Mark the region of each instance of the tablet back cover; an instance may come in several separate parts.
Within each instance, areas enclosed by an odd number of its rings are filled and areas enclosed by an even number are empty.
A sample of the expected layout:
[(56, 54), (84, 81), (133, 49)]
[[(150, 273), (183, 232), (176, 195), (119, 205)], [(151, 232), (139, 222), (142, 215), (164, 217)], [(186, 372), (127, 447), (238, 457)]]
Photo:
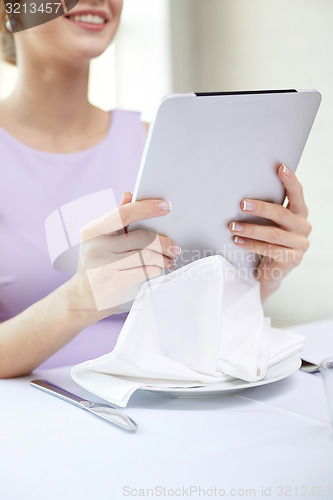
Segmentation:
[(166, 216), (146, 221), (130, 228), (144, 227), (169, 236), (183, 250), (177, 261), (177, 268), (187, 264), (199, 258), (215, 254), (221, 254), (241, 270), (250, 271), (258, 264), (258, 257), (234, 245), (228, 226), (229, 222), (246, 220), (262, 224), (268, 224), (266, 219), (252, 218), (240, 211), (240, 203), (243, 198), (254, 198), (276, 203), (284, 203), (285, 191), (277, 175), (277, 167), (283, 163), (295, 172), (300, 159), (321, 101), (321, 95), (315, 90), (297, 91), (290, 90), (244, 93), (210, 94), (187, 94), (173, 95), (162, 100), (151, 126), (136, 185), (133, 200), (152, 198), (161, 198), (172, 202), (172, 211)]

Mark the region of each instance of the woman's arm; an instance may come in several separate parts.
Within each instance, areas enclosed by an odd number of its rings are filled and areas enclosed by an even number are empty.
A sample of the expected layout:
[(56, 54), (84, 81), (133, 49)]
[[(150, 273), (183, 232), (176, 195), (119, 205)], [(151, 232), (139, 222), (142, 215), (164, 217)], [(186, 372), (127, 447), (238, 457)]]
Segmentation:
[(305, 252), (309, 247), (308, 237), (311, 231), (311, 226), (307, 219), (308, 215), (308, 210), (304, 200), (303, 189), (293, 172), (281, 164), (278, 169), (278, 176), (285, 188), (288, 201), (287, 207), (258, 200), (246, 199), (241, 201), (241, 209), (245, 213), (265, 218), (274, 222), (277, 226), (265, 226), (240, 222), (231, 222), (228, 229), (235, 235), (234, 243), (263, 257), (257, 270), (257, 278), (261, 286), (261, 297), (264, 302), (280, 285), (283, 278), (294, 268), (299, 265)]
[[(93, 322), (93, 313), (76, 310), (71, 310), (71, 303), (80, 301), (80, 295), (76, 292), (80, 286), (76, 275), (68, 282), (43, 299), (37, 302), (18, 315), (0, 324), (0, 378), (7, 378), (26, 375), (54, 353), (69, 342), (83, 329)], [(98, 319), (97, 314), (95, 314), (96, 322)], [(78, 297), (74, 298), (76, 293)]]
[(51, 355), (70, 341), (82, 330), (91, 324), (116, 312), (119, 306), (128, 300), (138, 284), (148, 278), (161, 275), (164, 268), (173, 268), (175, 256), (180, 252), (177, 246), (168, 238), (146, 230), (141, 230), (125, 233), (124, 229), (131, 223), (168, 214), (170, 210), (170, 204), (162, 200), (146, 200), (128, 204), (131, 195), (125, 194), (122, 204), (118, 209), (90, 223), (81, 230), (80, 271), (71, 279), (52, 293), (16, 316), (0, 324), (0, 378), (7, 378), (28, 374)]

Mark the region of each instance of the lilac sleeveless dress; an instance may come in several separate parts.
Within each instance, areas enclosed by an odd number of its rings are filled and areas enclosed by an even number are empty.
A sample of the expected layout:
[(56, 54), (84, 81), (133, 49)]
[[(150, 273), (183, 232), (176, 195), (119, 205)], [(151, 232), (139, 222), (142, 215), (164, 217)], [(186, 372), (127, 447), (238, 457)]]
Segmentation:
[[(0, 128), (0, 147), (1, 153), (0, 176), (0, 323), (16, 315), (57, 288), (69, 279), (71, 275), (55, 271), (51, 265), (45, 233), (45, 221), (51, 213), (72, 201), (82, 197), (112, 187), (118, 205), (123, 192), (133, 190), (146, 138), (146, 131), (138, 113), (115, 109), (111, 114), (110, 126), (106, 137), (98, 144), (88, 149), (76, 153), (64, 154), (57, 154), (38, 151), (25, 145)], [(126, 318), (126, 314), (118, 314), (99, 322), (84, 330), (66, 346), (41, 365), (41, 369), (73, 364), (96, 357), (111, 351), (115, 344), (119, 333)]]

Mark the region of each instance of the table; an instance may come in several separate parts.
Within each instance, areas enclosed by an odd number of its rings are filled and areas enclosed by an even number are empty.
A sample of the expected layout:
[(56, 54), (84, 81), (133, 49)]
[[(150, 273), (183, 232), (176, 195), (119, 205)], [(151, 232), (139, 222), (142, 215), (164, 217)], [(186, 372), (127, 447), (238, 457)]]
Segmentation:
[[(120, 500), (126, 498), (248, 498), (333, 499), (333, 431), (329, 424), (325, 397), (320, 376), (298, 372), (286, 379), (273, 384), (215, 398), (196, 400), (173, 399), (146, 392), (136, 392), (125, 411), (140, 425), (135, 435), (128, 433), (74, 406), (30, 387), (28, 382), (35, 378), (46, 378), (82, 396), (90, 396), (70, 379), (69, 367), (30, 374), (26, 377), (0, 381), (1, 410), (0, 415), (0, 498), (6, 500), (47, 500), (87, 499)], [(333, 320), (295, 326), (292, 330), (305, 335), (307, 342), (303, 357), (317, 362), (333, 353)]]

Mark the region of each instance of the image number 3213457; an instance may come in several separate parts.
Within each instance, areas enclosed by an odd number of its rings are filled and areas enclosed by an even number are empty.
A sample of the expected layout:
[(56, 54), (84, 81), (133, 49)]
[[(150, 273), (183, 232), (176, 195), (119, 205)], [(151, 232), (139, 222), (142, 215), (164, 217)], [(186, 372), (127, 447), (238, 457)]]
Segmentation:
[(67, 13), (69, 11), (76, 6), (79, 0), (15, 0), (3, 0), (4, 2), (9, 24), (8, 28), (13, 33), (29, 29), (48, 22)]

